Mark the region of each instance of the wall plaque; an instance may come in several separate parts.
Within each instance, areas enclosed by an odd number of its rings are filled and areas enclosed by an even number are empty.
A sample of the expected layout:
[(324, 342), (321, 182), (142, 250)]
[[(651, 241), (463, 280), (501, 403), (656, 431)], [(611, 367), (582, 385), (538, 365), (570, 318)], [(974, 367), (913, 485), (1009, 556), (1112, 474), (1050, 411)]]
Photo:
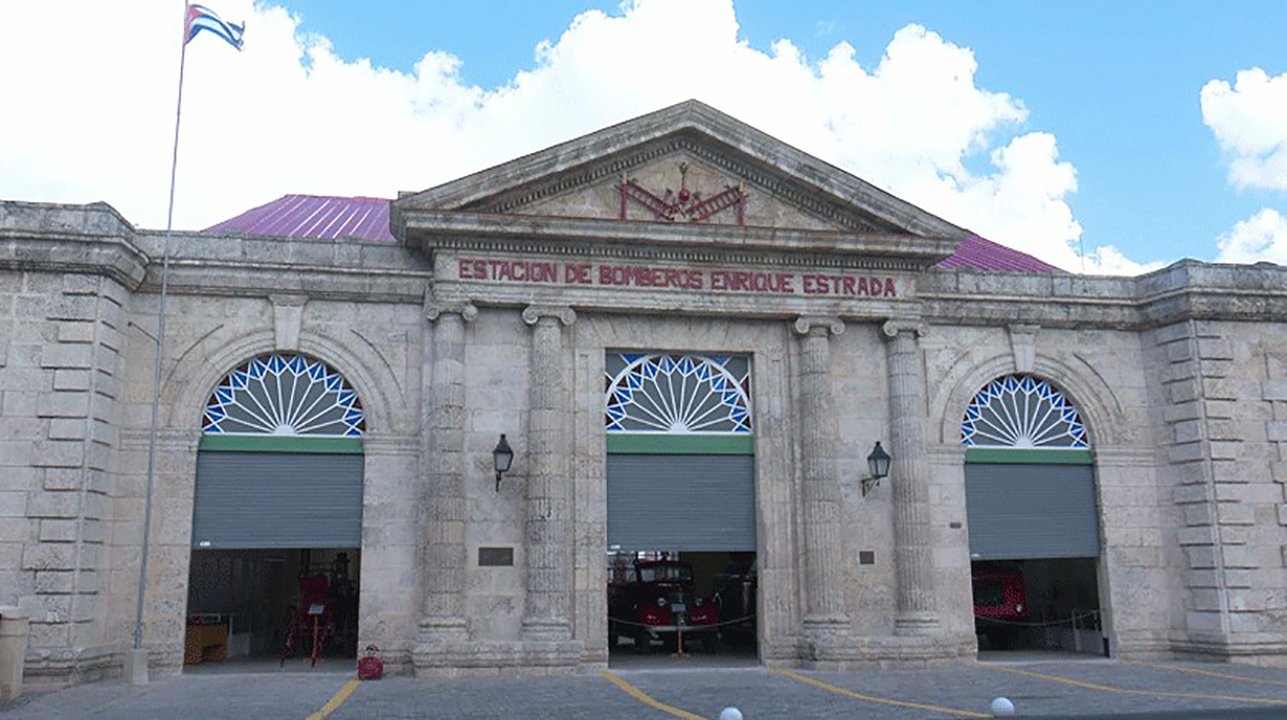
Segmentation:
[(514, 549), (511, 547), (478, 547), (478, 566), (483, 567), (492, 567), (513, 566), (514, 562)]

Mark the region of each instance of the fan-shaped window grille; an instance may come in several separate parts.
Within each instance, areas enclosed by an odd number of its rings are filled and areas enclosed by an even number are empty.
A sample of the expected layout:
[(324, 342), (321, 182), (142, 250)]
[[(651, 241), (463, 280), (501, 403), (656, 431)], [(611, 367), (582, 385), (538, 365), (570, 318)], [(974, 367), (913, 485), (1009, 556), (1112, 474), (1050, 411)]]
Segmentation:
[(203, 432), (209, 434), (267, 434), (283, 436), (329, 436), (350, 437), (361, 436), (365, 430), (364, 412), (357, 394), (343, 377), (323, 362), (295, 354), (274, 354), (250, 360), (226, 376), (210, 396), (203, 418)]
[(975, 397), (968, 407), (962, 423), (962, 445), (974, 447), (1011, 448), (1088, 448), (1087, 430), (1076, 408), (1067, 397), (1044, 380), (1026, 375), (1014, 375), (992, 380)]
[(752, 429), (749, 405), (750, 379), (750, 358), (739, 356), (703, 356), (683, 354), (655, 353), (649, 354), (616, 353), (608, 355), (606, 369), (606, 429), (610, 432), (630, 432), (676, 434), (704, 433), (719, 434), (749, 434)]

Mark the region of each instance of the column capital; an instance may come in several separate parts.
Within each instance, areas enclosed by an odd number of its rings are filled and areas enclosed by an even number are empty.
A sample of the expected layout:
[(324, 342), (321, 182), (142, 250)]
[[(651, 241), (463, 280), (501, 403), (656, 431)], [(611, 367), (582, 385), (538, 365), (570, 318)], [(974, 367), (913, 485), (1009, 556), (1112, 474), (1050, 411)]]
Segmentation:
[(471, 322), (477, 317), (478, 311), (477, 307), (468, 301), (460, 302), (440, 302), (427, 296), (424, 305), (424, 313), (427, 320), (434, 322), (443, 314), (458, 314), (465, 322)]
[(570, 326), (576, 321), (576, 313), (571, 307), (558, 305), (528, 305), (522, 312), (522, 318), (527, 325), (535, 325), (543, 318), (556, 318), (565, 326)]
[(881, 327), (881, 333), (884, 338), (889, 339), (893, 339), (903, 332), (913, 332), (919, 338), (928, 334), (928, 327), (923, 321), (910, 319), (888, 319)]
[(834, 335), (841, 335), (845, 329), (845, 323), (837, 317), (825, 316), (800, 316), (793, 323), (793, 329), (795, 333), (806, 336), (812, 334), (816, 331), (820, 331)]

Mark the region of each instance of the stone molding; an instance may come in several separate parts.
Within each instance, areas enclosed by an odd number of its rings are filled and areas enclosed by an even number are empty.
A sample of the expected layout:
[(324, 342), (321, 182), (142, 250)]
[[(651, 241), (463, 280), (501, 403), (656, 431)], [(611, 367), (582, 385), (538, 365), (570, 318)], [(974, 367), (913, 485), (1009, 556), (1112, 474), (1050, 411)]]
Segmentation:
[(959, 444), (933, 443), (927, 445), (926, 451), (927, 463), (938, 466), (964, 466), (967, 447)]
[(473, 214), (469, 212), (417, 210), (410, 231), (415, 233), (415, 243), (426, 255), (438, 249), (591, 258), (622, 258), (779, 266), (917, 271), (951, 253), (956, 241), (892, 233), (844, 234), (817, 230), (678, 223), (645, 223), (595, 218), (558, 218)]
[(1095, 445), (1092, 449), (1096, 465), (1103, 467), (1143, 467), (1154, 468), (1159, 466), (1158, 451), (1155, 447), (1146, 447)]
[(927, 318), (944, 325), (1006, 326), (1012, 324), (1037, 324), (1044, 328), (1097, 328), (1136, 331), (1157, 328), (1188, 320), (1215, 320), (1287, 322), (1287, 269), (1267, 264), (1247, 265), (1223, 265), (1184, 260), (1160, 270), (1133, 278), (1090, 277), (1057, 273), (992, 273), (970, 269), (932, 270), (921, 275), (918, 289)]
[[(218, 382), (245, 360), (276, 350), (274, 333), (266, 328), (238, 334), (236, 328), (228, 328), (226, 334), (208, 333), (187, 348), (166, 359), (169, 371), (162, 384), (163, 420), (166, 424), (199, 427), (209, 394)], [(406, 428), (412, 425), (406, 395), (398, 391), (398, 383), (392, 371), (380, 363), (367, 361), (369, 355), (345, 340), (315, 332), (301, 332), (298, 350), (325, 362), (345, 377), (358, 393), (367, 412), (367, 428)], [(182, 357), (197, 357), (203, 360), (197, 363), (174, 363)]]
[(16, 271), (33, 271), (104, 275), (132, 292), (142, 286), (151, 260), (127, 237), (103, 237), (69, 230), (56, 233), (40, 232), (23, 229), (13, 230), (0, 228), (0, 269)]
[[(158, 428), (156, 435), (156, 449), (161, 450), (188, 453), (196, 452), (203, 433), (198, 429), (185, 430), (163, 429)], [(149, 429), (126, 428), (119, 431), (119, 446), (122, 451), (137, 450), (146, 450), (149, 445), (151, 433)]]
[(419, 456), (421, 452), (421, 438), (416, 435), (408, 435), (374, 432), (367, 432), (362, 436), (363, 452), (368, 455), (399, 456)]
[[(1110, 385), (1084, 360), (1076, 366), (1037, 352), (1034, 357), (1033, 374), (1046, 379), (1054, 379), (1063, 390), (1067, 391), (1089, 429), (1094, 446), (1124, 446), (1130, 430), (1126, 423), (1126, 413)], [(959, 370), (939, 379), (939, 390), (930, 400), (930, 422), (938, 424), (938, 441), (943, 442), (959, 437), (961, 421), (970, 402), (987, 383), (1012, 372), (1014, 359), (1011, 352), (973, 359), (967, 356)]]
[(562, 173), (466, 207), (488, 213), (508, 213), (524, 206), (558, 194), (591, 186), (627, 173), (632, 169), (668, 155), (686, 154), (758, 188), (761, 193), (783, 201), (806, 213), (845, 228), (862, 231), (891, 229), (893, 223), (860, 212), (836, 199), (826, 199), (814, 189), (782, 172), (767, 172), (730, 148), (722, 147), (694, 132), (688, 131), (641, 146), (629, 154), (587, 164), (568, 173)]
[(854, 176), (838, 171), (823, 161), (787, 145), (765, 133), (698, 101), (689, 100), (431, 189), (395, 200), (390, 219), (395, 236), (404, 237), (407, 215), (422, 209), (477, 209), (494, 213), (507, 202), (531, 203), (549, 195), (617, 177), (631, 167), (671, 153), (686, 152), (800, 206), (823, 218), (835, 213), (838, 225), (847, 226), (840, 216), (849, 215), (852, 226), (873, 225), (902, 228), (918, 236), (964, 237), (967, 231), (930, 214)]

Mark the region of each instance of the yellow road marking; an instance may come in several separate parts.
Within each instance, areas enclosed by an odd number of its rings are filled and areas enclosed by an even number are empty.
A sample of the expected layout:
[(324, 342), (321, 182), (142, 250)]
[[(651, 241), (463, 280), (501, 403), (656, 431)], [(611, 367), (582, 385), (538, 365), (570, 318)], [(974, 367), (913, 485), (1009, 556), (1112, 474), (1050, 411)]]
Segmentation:
[(992, 718), (992, 715), (926, 704), (875, 697), (859, 693), (787, 670), (777, 669), (771, 669), (771, 672), (844, 696), (864, 701), (882, 704), (899, 706), (950, 714), (964, 717), (979, 718)]
[(1287, 705), (1287, 700), (1279, 699), (1233, 696), (1209, 695), (1193, 693), (1125, 689), (1101, 684), (1069, 679), (1030, 671), (979, 664), (978, 666), (1000, 672), (1005, 672), (1062, 683), (1085, 688), (1121, 694), (1149, 696), (1154, 697), (1167, 697), (1214, 700), (1279, 705)]
[(629, 682), (609, 671), (600, 671), (600, 676), (612, 683), (629, 695), (649, 706), (684, 720), (706, 720), (705, 718), (661, 702), (648, 695)]
[(308, 716), (306, 720), (323, 720), (336, 711), (356, 690), (361, 682), (356, 678), (351, 678), (345, 683), (325, 705), (316, 712)]
[(1157, 664), (1135, 661), (1120, 661), (1124, 664), (1140, 666), (1208, 676), (1220, 678), (1238, 680), (1246, 682), (1287, 687), (1287, 682), (1257, 678), (1253, 678), (1232, 674), (1165, 664)]

